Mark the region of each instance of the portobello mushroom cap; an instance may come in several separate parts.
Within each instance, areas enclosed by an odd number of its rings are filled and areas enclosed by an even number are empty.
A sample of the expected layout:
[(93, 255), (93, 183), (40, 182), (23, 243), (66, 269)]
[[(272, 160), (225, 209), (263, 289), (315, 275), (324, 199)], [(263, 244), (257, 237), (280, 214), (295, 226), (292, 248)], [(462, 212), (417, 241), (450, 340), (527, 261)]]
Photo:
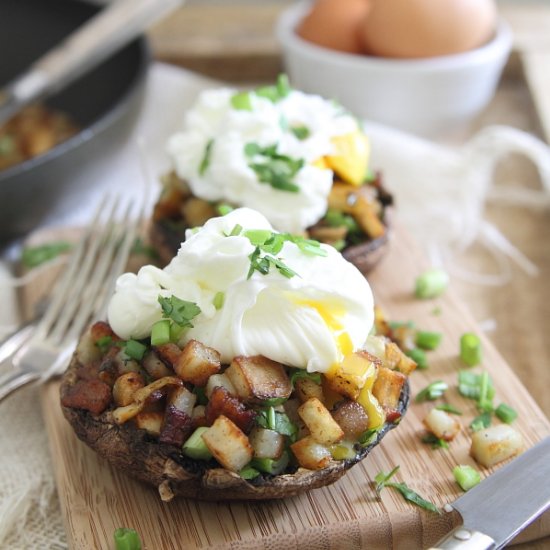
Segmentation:
[[(79, 438), (114, 466), (131, 476), (158, 488), (162, 500), (168, 501), (177, 496), (206, 500), (263, 500), (289, 497), (308, 490), (332, 484), (341, 477), (355, 464), (366, 457), (369, 453), (397, 423), (386, 423), (370, 444), (363, 447), (357, 446), (359, 450), (355, 458), (341, 461), (332, 461), (328, 467), (314, 471), (298, 467), (294, 473), (272, 476), (263, 473), (251, 480), (245, 480), (237, 474), (221, 467), (213, 461), (194, 460), (187, 457), (174, 446), (159, 442), (145, 431), (137, 428), (130, 422), (118, 426), (113, 419), (111, 408), (96, 416), (87, 410), (62, 406), (63, 413)], [(62, 399), (79, 380), (78, 371), (84, 366), (74, 353), (68, 368), (62, 377), (60, 393)], [(410, 391), (408, 380), (404, 385), (401, 393), (397, 411), (403, 417), (409, 404)]]

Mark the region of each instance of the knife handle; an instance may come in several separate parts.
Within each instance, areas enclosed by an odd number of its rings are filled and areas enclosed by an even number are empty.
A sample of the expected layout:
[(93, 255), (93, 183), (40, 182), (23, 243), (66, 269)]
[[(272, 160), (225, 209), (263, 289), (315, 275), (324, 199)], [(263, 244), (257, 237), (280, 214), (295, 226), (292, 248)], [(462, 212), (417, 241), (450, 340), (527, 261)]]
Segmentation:
[(470, 530), (463, 526), (459, 526), (452, 531), (442, 539), (433, 547), (428, 550), (490, 550), (497, 547), (495, 541), (490, 537), (478, 531)]

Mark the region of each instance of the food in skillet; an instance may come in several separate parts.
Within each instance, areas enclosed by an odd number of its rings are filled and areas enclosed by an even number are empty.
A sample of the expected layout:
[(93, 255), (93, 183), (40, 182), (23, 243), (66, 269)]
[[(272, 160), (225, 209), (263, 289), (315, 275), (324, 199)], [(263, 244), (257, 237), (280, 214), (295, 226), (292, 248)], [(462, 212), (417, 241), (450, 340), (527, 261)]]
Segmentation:
[(0, 170), (6, 169), (19, 163), (42, 154), (74, 135), (78, 129), (68, 115), (41, 104), (34, 104), (26, 107), (15, 116), (0, 127)]
[(306, 236), (334, 246), (365, 273), (379, 259), (388, 240), (388, 208), (393, 200), (382, 185), (381, 176), (372, 172), (369, 166), (370, 147), (368, 139), (357, 120), (339, 105), (320, 97), (291, 89), (283, 76), (276, 85), (242, 93), (228, 88), (206, 90), (200, 94), (195, 104), (187, 113), (183, 130), (169, 138), (168, 149), (174, 170), (164, 177), (162, 191), (153, 213), (152, 240), (166, 263), (175, 255), (186, 229), (202, 225), (208, 219), (231, 207), (246, 206), (261, 212), (277, 230)]
[(84, 335), (62, 380), (61, 395), (62, 410), (80, 438), (119, 468), (158, 487), (164, 501), (178, 495), (203, 499), (256, 499), (279, 498), (334, 482), (366, 454), (402, 418), (408, 403), (407, 376), (417, 365), (388, 340), (369, 335), (374, 323), (373, 297), (366, 278), (332, 246), (274, 231), (263, 215), (242, 207), (208, 222), (200, 229), (190, 230), (176, 257), (163, 270), (149, 265), (120, 277), (109, 307), (108, 323), (98, 322)]

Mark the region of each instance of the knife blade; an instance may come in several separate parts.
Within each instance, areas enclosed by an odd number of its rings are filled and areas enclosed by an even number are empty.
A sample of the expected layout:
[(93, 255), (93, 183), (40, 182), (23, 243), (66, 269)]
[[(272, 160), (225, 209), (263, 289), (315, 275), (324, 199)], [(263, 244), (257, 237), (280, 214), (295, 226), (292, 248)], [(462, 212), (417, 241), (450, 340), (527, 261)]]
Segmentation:
[(550, 437), (548, 437), (488, 477), (455, 501), (451, 506), (461, 514), (464, 524), (456, 528), (436, 545), (432, 550), (442, 549), (479, 550), (496, 550), (501, 548), (523, 529), (545, 511), (550, 508)]

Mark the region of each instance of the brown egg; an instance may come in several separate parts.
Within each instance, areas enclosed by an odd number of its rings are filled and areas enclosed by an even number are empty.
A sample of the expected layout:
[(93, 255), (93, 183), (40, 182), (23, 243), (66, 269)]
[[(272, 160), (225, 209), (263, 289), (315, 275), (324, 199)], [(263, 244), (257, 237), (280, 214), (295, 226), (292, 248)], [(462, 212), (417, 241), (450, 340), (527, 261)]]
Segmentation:
[(406, 58), (415, 58), (430, 57), (464, 52), (480, 46), (492, 37), (496, 24), (497, 9), (495, 0), (371, 0), (371, 7), (361, 26), (360, 35), (366, 53), (385, 57)]
[(298, 35), (311, 42), (324, 47), (350, 53), (362, 53), (362, 47), (359, 35), (359, 27), (367, 15), (371, 0), (318, 0), (313, 6), (310, 12), (302, 21), (297, 30)]

